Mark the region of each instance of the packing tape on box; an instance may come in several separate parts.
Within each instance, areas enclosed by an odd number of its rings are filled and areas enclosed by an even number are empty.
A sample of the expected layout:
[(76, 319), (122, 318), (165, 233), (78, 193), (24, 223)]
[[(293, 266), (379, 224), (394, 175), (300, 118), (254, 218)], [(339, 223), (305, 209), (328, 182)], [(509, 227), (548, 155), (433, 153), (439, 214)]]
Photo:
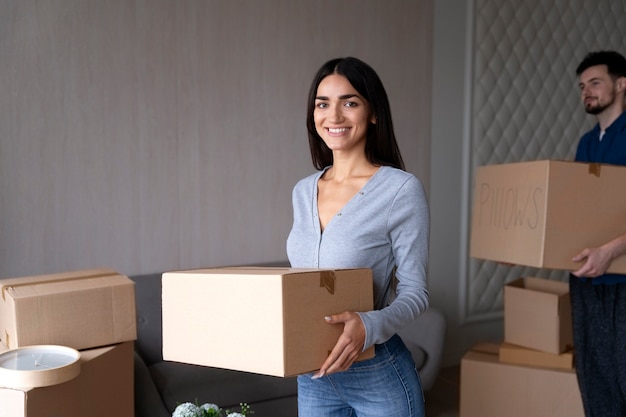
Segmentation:
[(324, 287), (330, 294), (334, 295), (335, 290), (335, 286), (336, 276), (334, 271), (320, 271), (320, 287)]
[(120, 275), (112, 270), (107, 272), (100, 272), (96, 274), (61, 278), (42, 281), (36, 282), (31, 282), (15, 283), (7, 285), (1, 286), (2, 294), (2, 300), (6, 301), (5, 293), (13, 288), (43, 284), (47, 284), (54, 283), (64, 282), (87, 279), (106, 277)]
[(594, 175), (597, 177), (600, 177), (601, 173), (601, 164), (595, 163), (590, 163), (589, 166), (589, 174)]

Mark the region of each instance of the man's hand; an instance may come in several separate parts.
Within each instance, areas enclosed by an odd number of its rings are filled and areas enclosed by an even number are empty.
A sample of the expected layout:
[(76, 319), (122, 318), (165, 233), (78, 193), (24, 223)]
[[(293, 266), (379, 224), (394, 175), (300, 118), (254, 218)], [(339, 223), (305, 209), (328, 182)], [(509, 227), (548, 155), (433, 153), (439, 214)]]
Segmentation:
[(593, 248), (586, 248), (572, 259), (575, 262), (584, 262), (581, 268), (571, 273), (579, 277), (588, 277), (590, 278), (597, 277), (605, 273), (614, 259), (618, 257), (626, 254), (626, 233), (619, 236), (599, 247)]
[(583, 266), (577, 270), (572, 272), (572, 274), (578, 277), (588, 277), (590, 278), (597, 277), (604, 274), (608, 268), (612, 260), (612, 258), (609, 252), (601, 247), (599, 248), (586, 248), (572, 259), (575, 262), (584, 262)]
[(344, 324), (344, 330), (330, 354), (319, 370), (312, 378), (316, 379), (325, 375), (346, 370), (351, 366), (363, 349), (366, 335), (365, 327), (359, 315), (353, 312), (347, 312), (325, 317), (326, 322), (330, 324)]

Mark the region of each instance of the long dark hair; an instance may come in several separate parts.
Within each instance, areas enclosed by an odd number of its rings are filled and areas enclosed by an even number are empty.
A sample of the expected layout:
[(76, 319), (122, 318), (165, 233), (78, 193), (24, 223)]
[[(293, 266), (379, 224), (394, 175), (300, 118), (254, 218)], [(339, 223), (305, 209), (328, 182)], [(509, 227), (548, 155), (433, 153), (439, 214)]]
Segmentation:
[(376, 165), (386, 165), (405, 170), (404, 163), (397, 144), (393, 127), (389, 101), (383, 85), (376, 72), (369, 65), (354, 57), (332, 59), (325, 63), (318, 71), (314, 78), (309, 91), (306, 122), (313, 165), (319, 170), (333, 164), (333, 154), (316, 131), (314, 119), (315, 101), (319, 84), (326, 77), (332, 74), (337, 74), (345, 77), (358, 92), (368, 103), (377, 123), (368, 125), (365, 149), (365, 153), (369, 162)]

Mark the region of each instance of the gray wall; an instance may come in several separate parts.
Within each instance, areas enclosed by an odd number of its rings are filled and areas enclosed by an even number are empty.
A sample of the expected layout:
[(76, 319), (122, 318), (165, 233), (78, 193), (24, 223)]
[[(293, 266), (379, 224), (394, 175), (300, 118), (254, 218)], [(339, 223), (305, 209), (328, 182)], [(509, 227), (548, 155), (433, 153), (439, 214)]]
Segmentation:
[[(0, 2), (0, 277), (20, 276), (105, 266), (129, 274), (219, 265), (284, 261), (284, 242), (291, 224), (290, 189), (298, 179), (312, 172), (304, 123), (306, 93), (313, 73), (327, 59), (348, 54), (360, 57), (376, 67), (389, 92), (399, 142), (409, 170), (420, 177), (429, 191), (432, 217), (430, 287), (432, 304), (444, 310), (449, 321), (445, 361), (453, 364), (476, 341), (499, 339), (503, 324), (498, 312), (498, 290), (491, 294), (495, 313), (478, 320), (467, 315), (468, 293), (467, 225), (472, 153), (471, 122), (475, 13), (497, 9), (506, 17), (512, 6), (568, 9), (568, 21), (605, 32), (606, 18), (599, 24), (585, 24), (596, 8), (575, 8), (569, 1), (533, 0), (522, 4), (510, 0), (502, 9), (498, 0), (262, 0), (110, 0), (4, 0)], [(622, 2), (601, 1), (617, 15), (626, 16)], [(623, 35), (611, 30), (606, 37), (621, 46)], [(503, 29), (519, 27), (519, 22), (496, 26)]]
[(433, 1), (319, 0), (314, 1), (172, 0), (5, 0), (0, 3), (0, 277), (32, 275), (95, 267), (109, 267), (128, 274), (232, 264), (249, 264), (286, 260), (284, 245), (291, 223), (291, 188), (298, 179), (312, 172), (304, 122), (306, 94), (313, 74), (326, 59), (352, 54), (365, 60), (377, 70), (388, 90), (400, 145), (409, 170), (429, 186)]

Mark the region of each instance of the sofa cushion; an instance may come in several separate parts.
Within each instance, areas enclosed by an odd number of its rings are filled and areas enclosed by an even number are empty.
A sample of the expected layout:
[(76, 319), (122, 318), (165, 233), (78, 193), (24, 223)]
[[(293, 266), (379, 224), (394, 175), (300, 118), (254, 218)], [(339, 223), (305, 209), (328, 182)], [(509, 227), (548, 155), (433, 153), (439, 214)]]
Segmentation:
[(297, 395), (297, 382), (295, 377), (289, 378), (283, 378), (229, 370), (165, 361), (149, 366), (152, 377), (168, 409), (173, 410), (179, 404), (183, 402), (214, 403), (223, 408), (236, 407), (242, 402), (253, 404), (257, 402)]
[(156, 388), (152, 380), (152, 377), (141, 356), (135, 350), (134, 355), (134, 379), (135, 417), (171, 417), (171, 412), (165, 409), (159, 393)]

